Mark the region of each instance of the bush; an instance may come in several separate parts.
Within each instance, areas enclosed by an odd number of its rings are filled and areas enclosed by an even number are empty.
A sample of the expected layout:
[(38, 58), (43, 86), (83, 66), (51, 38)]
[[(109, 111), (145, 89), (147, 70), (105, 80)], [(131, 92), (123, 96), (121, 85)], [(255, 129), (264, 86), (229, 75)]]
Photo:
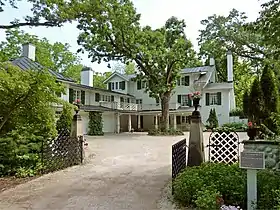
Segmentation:
[(241, 122), (233, 122), (231, 123), (222, 124), (224, 125), (221, 127), (226, 128), (232, 128), (236, 131), (239, 130), (240, 132), (240, 130), (244, 131), (246, 130), (248, 126), (245, 124)]
[(159, 129), (152, 129), (148, 131), (148, 135), (155, 136), (169, 136), (167, 135), (173, 136), (180, 135), (184, 135), (184, 133), (180, 130), (172, 128), (171, 128), (166, 131), (162, 131)]
[(229, 114), (229, 116), (235, 116), (244, 117), (244, 115), (243, 111), (239, 109), (234, 109), (236, 110), (231, 110)]
[(103, 130), (102, 113), (100, 112), (89, 112), (89, 120), (88, 131), (88, 135), (96, 136), (100, 136), (104, 135)]
[(209, 116), (206, 122), (210, 124), (208, 125), (210, 129), (217, 128), (219, 126), (217, 117), (215, 109), (211, 109), (209, 115)]
[(66, 104), (66, 102), (63, 106), (63, 109), (61, 114), (56, 124), (56, 128), (58, 132), (59, 131), (63, 129), (66, 129), (71, 130), (71, 125), (73, 117), (73, 108), (70, 104)]
[[(247, 193), (246, 190), (246, 171), (239, 168), (238, 164), (229, 165), (218, 163), (217, 164), (211, 163), (206, 163), (200, 166), (188, 168), (177, 176), (173, 183), (174, 191), (174, 199), (182, 205), (190, 207), (197, 207), (200, 209), (218, 209), (215, 205), (217, 196), (221, 195), (226, 205), (240, 206), (243, 210), (246, 206)], [(276, 190), (280, 189), (280, 176), (279, 172), (273, 171), (267, 169), (258, 172), (258, 209), (274, 209), (279, 205), (280, 197), (279, 192)]]

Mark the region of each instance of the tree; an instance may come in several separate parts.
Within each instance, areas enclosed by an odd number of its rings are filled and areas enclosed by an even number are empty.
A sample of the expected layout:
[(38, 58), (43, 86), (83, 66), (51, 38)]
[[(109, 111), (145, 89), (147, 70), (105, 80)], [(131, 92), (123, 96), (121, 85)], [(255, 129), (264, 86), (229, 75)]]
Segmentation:
[(82, 69), (81, 61), (80, 57), (76, 54), (71, 52), (69, 44), (65, 44), (58, 42), (51, 44), (46, 38), (40, 39), (37, 37), (24, 32), (24, 31), (16, 29), (6, 30), (6, 41), (2, 41), (0, 44), (0, 61), (7, 61), (21, 56), (21, 51), (22, 44), (25, 44), (27, 42), (34, 44), (36, 47), (36, 61), (45, 67), (61, 73), (66, 77), (69, 77), (79, 82), (80, 80), (80, 73)]
[(0, 106), (0, 134), (6, 134), (13, 130), (29, 127), (32, 131), (38, 133), (39, 131), (45, 135), (52, 135), (56, 133), (55, 128), (54, 110), (51, 104), (60, 102), (60, 100), (55, 93), (59, 94), (63, 92), (64, 88), (50, 75), (48, 71), (42, 70), (33, 70), (23, 71), (17, 67), (13, 66), (7, 62), (5, 63), (0, 63), (0, 99), (1, 97)]
[(262, 116), (264, 120), (264, 123), (268, 129), (269, 129), (276, 134), (279, 130), (276, 125), (280, 124), (274, 120), (278, 119), (280, 118), (275, 116), (279, 115), (279, 93), (277, 85), (273, 71), (267, 66), (266, 66), (263, 71), (260, 82), (262, 92), (263, 100), (263, 114)]
[(58, 132), (59, 131), (63, 129), (68, 129), (70, 132), (71, 128), (71, 125), (73, 117), (73, 108), (71, 104), (65, 103), (64, 103), (62, 112), (56, 124), (56, 128)]
[(209, 118), (208, 116), (207, 123), (209, 123), (209, 125), (211, 129), (216, 128), (219, 126), (218, 121), (218, 120), (215, 109), (210, 109)]
[(104, 82), (112, 73), (113, 72), (106, 72), (102, 73), (98, 72), (95, 72), (93, 80), (94, 80), (93, 85), (94, 87), (103, 89), (107, 89), (106, 83), (105, 85)]
[(263, 102), (262, 89), (261, 91), (260, 83), (258, 78), (255, 78), (255, 79), (252, 85), (249, 98), (250, 109), (248, 111), (249, 116), (250, 120), (255, 121), (253, 122), (259, 123), (262, 118)]
[(227, 17), (223, 16), (213, 15), (204, 20), (200, 23), (206, 27), (202, 30), (200, 30), (199, 42), (200, 48), (200, 54), (202, 58), (206, 58), (212, 54), (218, 62), (216, 62), (219, 79), (225, 82), (226, 76), (226, 51), (231, 50), (236, 56), (234, 59), (234, 63), (237, 63), (239, 59), (237, 58), (242, 58), (242, 62), (249, 62), (249, 69), (247, 70), (255, 72), (257, 69), (261, 69), (264, 59), (272, 56), (271, 49), (267, 48), (264, 42), (264, 38), (259, 30), (253, 30), (247, 26), (247, 17), (244, 12), (240, 12), (235, 9), (233, 9)]
[(247, 118), (249, 111), (249, 94), (248, 90), (245, 90), (244, 94), (243, 95), (243, 113)]
[[(141, 27), (139, 22), (140, 14), (137, 14), (132, 2), (128, 0), (123, 1), (117, 0), (112, 0), (109, 5), (107, 2), (101, 4), (103, 11), (102, 16), (94, 16), (89, 12), (83, 15), (79, 20), (78, 28), (81, 32), (78, 38), (78, 44), (82, 47), (79, 51), (88, 51), (93, 62), (96, 61), (100, 62), (103, 61), (108, 62), (112, 60), (120, 61), (124, 63), (135, 61), (139, 71), (137, 75), (137, 79), (145, 79), (148, 83), (147, 91), (151, 97), (160, 98), (162, 111), (162, 123), (164, 131), (169, 125), (169, 103), (171, 96), (176, 84), (176, 80), (182, 68), (195, 66), (199, 64), (191, 43), (186, 37), (184, 33), (185, 25), (184, 21), (173, 17), (167, 20), (165, 26), (154, 30), (150, 26)], [(93, 5), (88, 5), (89, 11), (94, 9)]]
[[(22, 2), (26, 5), (30, 5), (30, 12), (32, 15), (28, 15), (24, 16), (22, 21), (17, 19), (13, 20), (10, 24), (4, 25), (0, 25), (0, 29), (7, 29), (16, 28), (24, 26), (35, 26), (33, 27), (41, 26), (52, 27), (56, 26), (60, 27), (63, 23), (70, 22), (76, 19), (79, 13), (83, 7), (83, 1), (72, 0), (68, 1), (60, 0), (51, 0), (47, 1), (33, 0), (25, 0)], [(5, 9), (9, 8), (9, 7), (15, 10), (20, 9), (18, 5), (20, 2), (20, 0), (0, 0), (0, 12), (5, 12)], [(14, 11), (15, 14), (18, 11)], [(97, 1), (93, 1), (97, 3)], [(98, 6), (98, 4), (95, 5)]]

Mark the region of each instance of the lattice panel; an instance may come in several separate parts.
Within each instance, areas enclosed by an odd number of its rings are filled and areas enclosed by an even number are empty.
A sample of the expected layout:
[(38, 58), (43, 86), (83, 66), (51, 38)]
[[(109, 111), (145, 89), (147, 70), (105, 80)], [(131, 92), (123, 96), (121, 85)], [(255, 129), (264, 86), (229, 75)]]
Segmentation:
[(184, 168), (185, 170), (186, 164), (186, 139), (184, 139), (173, 145), (172, 146), (172, 176), (173, 180)]
[(223, 133), (216, 132), (212, 132), (210, 135), (209, 140), (209, 146), (208, 144), (209, 150), (209, 161), (211, 162), (215, 162), (231, 164), (238, 162), (239, 148), (239, 137), (237, 133), (233, 132), (227, 133), (223, 132)]

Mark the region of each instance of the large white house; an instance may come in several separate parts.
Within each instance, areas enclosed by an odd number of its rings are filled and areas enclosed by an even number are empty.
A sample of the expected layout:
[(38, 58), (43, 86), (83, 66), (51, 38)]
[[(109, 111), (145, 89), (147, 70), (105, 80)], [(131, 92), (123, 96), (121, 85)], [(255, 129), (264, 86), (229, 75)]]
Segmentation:
[[(84, 123), (84, 133), (87, 133), (89, 117), (89, 112), (94, 111), (102, 112), (103, 124), (103, 132), (108, 133), (116, 133), (129, 131), (133, 128), (135, 130), (147, 130), (157, 128), (160, 120), (161, 110), (161, 106), (159, 102), (149, 96), (145, 91), (146, 84), (145, 81), (136, 81), (132, 79), (136, 77), (135, 75), (125, 75), (115, 72), (103, 83), (107, 83), (107, 89), (94, 88), (94, 73), (92, 69), (85, 67), (81, 73), (81, 84), (77, 84), (71, 79), (63, 77), (62, 75), (50, 70), (50, 73), (56, 76), (57, 80), (63, 83), (66, 89), (66, 93), (60, 97), (71, 103), (76, 99), (80, 99), (83, 105), (80, 112)], [(229, 114), (231, 110), (235, 109), (235, 102), (233, 82), (233, 61), (231, 52), (227, 53), (227, 66), (228, 82), (220, 83), (216, 83), (216, 73), (215, 62), (213, 58), (210, 59), (210, 66), (206, 66), (182, 69), (181, 79), (177, 81), (177, 86), (173, 92), (170, 103), (170, 127), (172, 127), (184, 130), (188, 130), (190, 125), (190, 116), (194, 108), (188, 94), (198, 91), (202, 92), (202, 98), (200, 101), (200, 109), (203, 123), (206, 123), (211, 108), (215, 108), (220, 125), (229, 122)], [(12, 63), (23, 69), (34, 68), (44, 68), (35, 61), (35, 48), (32, 44), (23, 45), (23, 56), (12, 61)]]

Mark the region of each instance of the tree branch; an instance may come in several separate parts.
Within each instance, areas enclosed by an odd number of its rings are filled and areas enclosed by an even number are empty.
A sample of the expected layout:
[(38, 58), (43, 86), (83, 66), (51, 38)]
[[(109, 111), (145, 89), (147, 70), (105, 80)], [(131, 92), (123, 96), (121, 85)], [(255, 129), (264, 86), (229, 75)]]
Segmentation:
[(55, 22), (48, 21), (44, 22), (28, 22), (20, 23), (16, 23), (9, 25), (0, 25), (0, 29), (8, 29), (20, 27), (25, 26), (32, 26), (36, 27), (41, 26), (51, 27), (58, 26), (62, 23), (58, 22)]

